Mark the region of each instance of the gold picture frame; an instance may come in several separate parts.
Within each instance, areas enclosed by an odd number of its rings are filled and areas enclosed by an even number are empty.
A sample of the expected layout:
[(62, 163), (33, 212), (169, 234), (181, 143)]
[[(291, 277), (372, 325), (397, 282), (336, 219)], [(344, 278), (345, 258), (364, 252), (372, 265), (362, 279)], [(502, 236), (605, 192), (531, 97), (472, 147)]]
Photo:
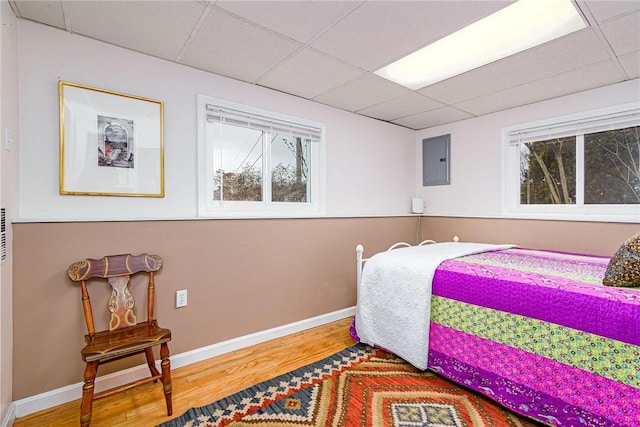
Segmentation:
[(63, 81), (59, 81), (60, 147), (60, 194), (69, 195), (154, 197), (164, 197), (163, 109), (165, 105), (160, 101)]

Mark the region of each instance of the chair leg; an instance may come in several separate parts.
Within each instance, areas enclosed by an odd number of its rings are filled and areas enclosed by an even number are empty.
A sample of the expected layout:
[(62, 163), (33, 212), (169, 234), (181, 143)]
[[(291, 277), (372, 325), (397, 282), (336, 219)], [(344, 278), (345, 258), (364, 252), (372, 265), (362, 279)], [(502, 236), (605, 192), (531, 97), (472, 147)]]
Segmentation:
[[(147, 362), (151, 375), (151, 376), (155, 376), (160, 375), (160, 374), (155, 365), (155, 359), (153, 353), (152, 348), (148, 348), (145, 350), (145, 354)], [(155, 380), (154, 383), (156, 382)]]
[(90, 425), (92, 414), (92, 407), (95, 383), (95, 378), (97, 374), (98, 362), (88, 362), (85, 369), (84, 376), (84, 382), (82, 390), (82, 397), (81, 408), (80, 423), (81, 427), (89, 427)]
[(163, 390), (165, 397), (167, 409), (167, 415), (170, 416), (172, 415), (172, 392), (171, 375), (170, 368), (169, 351), (167, 343), (162, 343), (160, 352), (161, 360)]

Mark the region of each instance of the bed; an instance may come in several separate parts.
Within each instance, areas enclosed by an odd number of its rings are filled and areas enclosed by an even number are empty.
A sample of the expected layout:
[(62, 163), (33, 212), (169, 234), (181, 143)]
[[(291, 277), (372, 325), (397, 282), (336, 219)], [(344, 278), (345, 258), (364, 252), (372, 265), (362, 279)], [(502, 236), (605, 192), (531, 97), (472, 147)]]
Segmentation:
[(640, 426), (640, 288), (615, 287), (601, 285), (610, 258), (522, 248), (510, 245), (480, 245), (455, 242), (441, 243), (427, 241), (415, 246), (402, 243), (364, 260), (362, 245), (357, 247), (358, 304), (351, 332), (355, 340), (393, 352), (421, 369), (430, 369), (451, 380), (488, 396), (509, 409), (549, 425), (564, 426)]

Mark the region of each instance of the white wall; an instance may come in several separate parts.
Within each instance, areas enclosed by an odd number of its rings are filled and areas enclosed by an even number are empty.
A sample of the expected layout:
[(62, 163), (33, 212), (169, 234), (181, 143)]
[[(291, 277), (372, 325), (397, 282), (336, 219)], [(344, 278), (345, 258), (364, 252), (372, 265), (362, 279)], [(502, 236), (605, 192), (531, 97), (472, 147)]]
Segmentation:
[[(22, 143), (20, 170), (20, 220), (67, 220), (80, 219), (193, 218), (197, 212), (197, 138), (196, 97), (199, 93), (324, 123), (326, 127), (326, 153), (327, 165), (326, 188), (326, 211), (329, 216), (405, 215), (409, 213), (415, 174), (414, 131), (356, 115), (299, 98), (144, 55), (28, 21), (18, 21), (20, 80), (19, 88)], [(165, 198), (100, 197), (59, 195), (58, 79), (164, 101), (165, 109)]]
[[(501, 217), (501, 128), (508, 126), (633, 102), (640, 100), (640, 80), (636, 79), (618, 84), (495, 113), (480, 117), (418, 131), (416, 135), (415, 153), (416, 169), (416, 194), (424, 199), (427, 205), (425, 215), (483, 217)], [(431, 137), (451, 133), (451, 185), (422, 187), (422, 140)]]
[[(12, 361), (13, 339), (12, 283), (13, 279), (12, 262), (12, 229), (9, 219), (17, 212), (18, 200), (18, 155), (19, 151), (18, 106), (18, 88), (17, 39), (16, 20), (7, 1), (1, 1), (0, 6), (1, 29), (0, 34), (1, 43), (0, 48), (0, 93), (1, 97), (0, 112), (0, 142), (0, 203), (7, 209), (7, 259), (0, 264), (0, 422), (4, 425), (13, 417), (9, 412), (12, 399), (12, 375), (13, 365)], [(5, 129), (10, 130), (13, 142), (7, 151)]]

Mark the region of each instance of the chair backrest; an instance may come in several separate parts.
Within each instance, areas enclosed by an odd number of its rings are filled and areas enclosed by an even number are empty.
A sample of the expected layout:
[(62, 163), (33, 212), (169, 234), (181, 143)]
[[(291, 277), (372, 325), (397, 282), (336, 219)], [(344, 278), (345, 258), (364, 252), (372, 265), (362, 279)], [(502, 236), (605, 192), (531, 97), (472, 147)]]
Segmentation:
[(148, 288), (147, 321), (151, 322), (154, 318), (154, 273), (162, 267), (162, 259), (157, 255), (142, 254), (136, 256), (128, 254), (126, 255), (112, 255), (97, 259), (87, 259), (71, 264), (66, 272), (72, 281), (81, 282), (82, 294), (82, 302), (88, 333), (91, 337), (95, 332), (92, 310), (87, 285), (87, 281), (92, 278), (102, 278), (107, 280), (113, 289), (107, 305), (111, 314), (109, 325), (109, 331), (120, 329), (138, 324), (133, 310), (135, 302), (128, 288), (130, 277), (134, 274), (144, 272), (148, 273)]

